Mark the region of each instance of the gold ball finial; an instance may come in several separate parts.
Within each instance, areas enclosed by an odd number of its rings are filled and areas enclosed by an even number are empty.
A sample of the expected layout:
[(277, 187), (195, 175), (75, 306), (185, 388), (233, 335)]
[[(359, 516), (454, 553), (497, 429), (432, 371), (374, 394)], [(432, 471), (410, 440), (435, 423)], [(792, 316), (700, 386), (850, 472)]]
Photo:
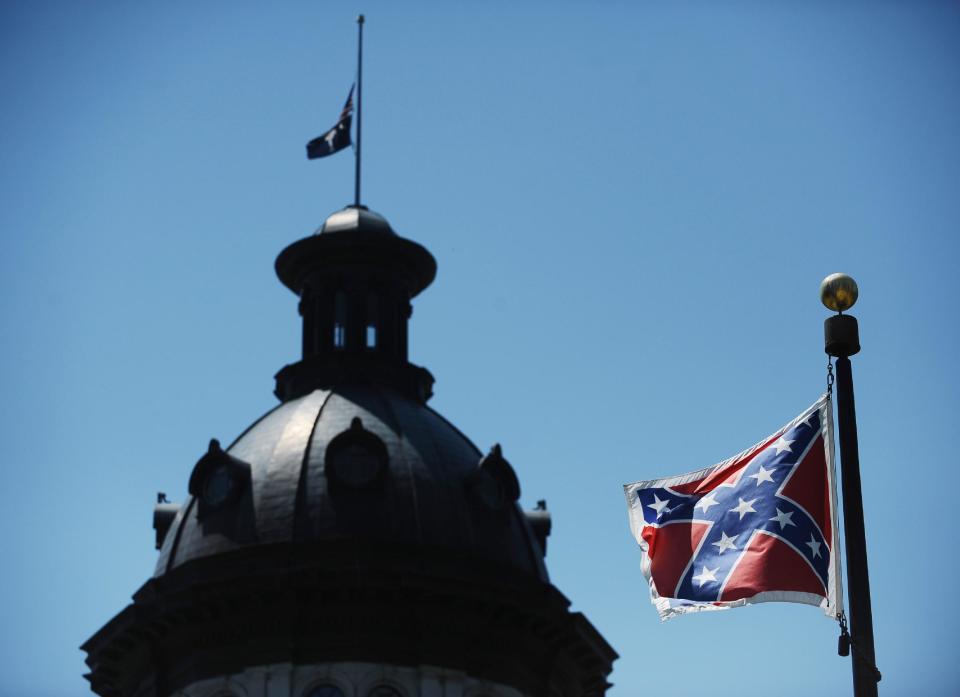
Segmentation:
[(853, 278), (846, 274), (840, 273), (835, 273), (825, 277), (820, 286), (820, 297), (824, 306), (833, 311), (842, 312), (851, 308), (856, 302), (858, 298), (858, 287)]

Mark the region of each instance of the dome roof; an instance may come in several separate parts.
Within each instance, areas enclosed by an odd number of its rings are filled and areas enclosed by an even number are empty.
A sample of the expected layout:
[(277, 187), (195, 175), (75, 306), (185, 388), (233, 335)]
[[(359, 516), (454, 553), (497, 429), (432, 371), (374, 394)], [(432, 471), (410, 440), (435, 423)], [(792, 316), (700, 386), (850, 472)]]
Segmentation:
[(159, 496), (153, 519), (160, 553), (154, 576), (135, 593), (133, 601), (84, 644), (92, 689), (103, 697), (166, 696), (200, 681), (262, 665), (355, 662), (448, 667), (531, 694), (588, 697), (604, 694), (615, 653), (595, 629), (549, 581), (543, 559), (551, 522), (544, 501), (532, 512), (519, 509), (519, 480), (497, 444), (486, 455), (428, 405), (434, 376), (408, 359), (408, 328), (413, 298), (434, 280), (437, 263), (427, 249), (394, 233), (384, 218), (361, 207), (349, 207), (330, 216), (318, 233), (286, 246), (274, 264), (280, 280), (296, 294), (303, 324), (302, 358), (277, 372), (275, 393), (282, 403), (252, 424), (225, 452), (214, 439), (190, 475), (187, 500), (179, 507)]
[(388, 388), (355, 384), (328, 390), (319, 389), (284, 403), (260, 418), (220, 456), (233, 473), (233, 480), (214, 462), (216, 447), (198, 463), (191, 481), (191, 497), (186, 501), (165, 536), (154, 576), (159, 577), (192, 560), (224, 554), (249, 546), (359, 539), (451, 551), (515, 569), (547, 583), (541, 541), (516, 501), (520, 490), (511, 466), (500, 455), (498, 445), (486, 458), (463, 434), (431, 408)]
[(370, 210), (365, 206), (348, 206), (327, 217), (317, 234), (352, 231), (378, 232), (388, 234), (395, 234), (387, 220), (380, 214)]

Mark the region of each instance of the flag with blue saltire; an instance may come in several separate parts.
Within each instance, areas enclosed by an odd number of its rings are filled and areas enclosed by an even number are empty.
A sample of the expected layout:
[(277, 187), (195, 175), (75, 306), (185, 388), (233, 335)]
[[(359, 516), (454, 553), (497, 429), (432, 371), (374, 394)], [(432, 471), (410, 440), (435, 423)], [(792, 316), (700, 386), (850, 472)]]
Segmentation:
[(781, 601), (817, 605), (833, 618), (841, 612), (841, 601), (831, 400), (826, 394), (802, 414), (759, 443), (714, 466), (687, 474), (624, 485), (631, 530), (642, 551), (642, 570), (650, 586), (651, 599), (663, 620), (682, 613), (729, 608), (762, 602)]

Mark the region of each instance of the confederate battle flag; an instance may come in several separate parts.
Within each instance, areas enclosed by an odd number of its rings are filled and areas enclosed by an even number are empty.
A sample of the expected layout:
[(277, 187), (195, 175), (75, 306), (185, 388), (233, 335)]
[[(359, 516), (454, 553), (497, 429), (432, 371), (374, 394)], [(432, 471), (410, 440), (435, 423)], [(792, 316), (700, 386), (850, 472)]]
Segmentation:
[(649, 583), (652, 601), (663, 620), (687, 612), (721, 609), (769, 601), (798, 602), (820, 606), (832, 618), (841, 611), (831, 401), (826, 394), (809, 409), (760, 443), (717, 465), (688, 474), (624, 485), (632, 533), (642, 549), (642, 570)]

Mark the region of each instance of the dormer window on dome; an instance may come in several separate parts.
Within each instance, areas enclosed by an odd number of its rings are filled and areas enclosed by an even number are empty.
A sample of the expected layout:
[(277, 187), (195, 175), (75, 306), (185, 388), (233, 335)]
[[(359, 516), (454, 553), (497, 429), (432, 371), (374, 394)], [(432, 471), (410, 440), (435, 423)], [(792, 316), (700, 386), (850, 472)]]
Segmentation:
[(235, 503), (249, 486), (251, 465), (223, 451), (217, 439), (211, 439), (207, 453), (197, 462), (190, 479), (188, 492), (198, 500), (198, 517), (202, 518), (209, 514), (222, 510)]
[(387, 450), (381, 439), (364, 428), (360, 417), (354, 417), (349, 429), (336, 436), (328, 445), (325, 457), (325, 470), (328, 478), (333, 486), (342, 486), (352, 489), (365, 489), (374, 488), (383, 481), (386, 473), (388, 458)]
[(502, 450), (500, 444), (495, 444), (489, 453), (480, 460), (477, 468), (466, 477), (464, 483), (474, 499), (491, 511), (500, 511), (518, 500), (520, 495), (520, 484), (512, 467), (502, 455)]

